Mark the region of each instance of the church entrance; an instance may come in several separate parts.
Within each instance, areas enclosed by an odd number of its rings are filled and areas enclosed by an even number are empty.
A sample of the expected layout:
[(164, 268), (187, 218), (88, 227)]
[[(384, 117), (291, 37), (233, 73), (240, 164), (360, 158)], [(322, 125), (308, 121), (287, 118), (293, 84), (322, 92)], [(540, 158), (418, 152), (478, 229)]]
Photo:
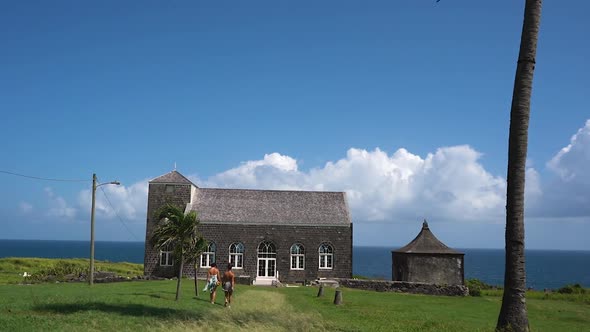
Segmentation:
[(273, 243), (269, 241), (264, 241), (259, 245), (258, 250), (257, 276), (256, 280), (256, 284), (266, 284), (271, 285), (273, 280), (276, 280), (276, 249)]

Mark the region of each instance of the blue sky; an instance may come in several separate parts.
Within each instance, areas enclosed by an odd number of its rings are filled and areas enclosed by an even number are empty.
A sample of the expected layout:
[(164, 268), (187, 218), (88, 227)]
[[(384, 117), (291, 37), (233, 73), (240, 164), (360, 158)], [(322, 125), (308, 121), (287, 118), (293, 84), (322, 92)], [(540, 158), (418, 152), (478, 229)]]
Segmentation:
[[(355, 225), (354, 244), (399, 247), (413, 239), (426, 217), (436, 235), (451, 247), (503, 248), (506, 163), (510, 104), (525, 1), (439, 1), (319, 1), (189, 2), (106, 1), (91, 4), (72, 1), (0, 3), (0, 109), (4, 123), (0, 136), (0, 170), (39, 177), (89, 180), (85, 182), (41, 181), (0, 173), (0, 238), (86, 240), (89, 236), (90, 179), (94, 171), (101, 181), (120, 180), (122, 187), (103, 186), (113, 208), (98, 190), (97, 239), (123, 241), (144, 240), (147, 181), (175, 167), (200, 186), (347, 191)], [(527, 246), (533, 248), (590, 250), (585, 236), (590, 230), (590, 157), (589, 46), (587, 42), (589, 2), (545, 2), (538, 48), (529, 137), (529, 168), (527, 172)]]

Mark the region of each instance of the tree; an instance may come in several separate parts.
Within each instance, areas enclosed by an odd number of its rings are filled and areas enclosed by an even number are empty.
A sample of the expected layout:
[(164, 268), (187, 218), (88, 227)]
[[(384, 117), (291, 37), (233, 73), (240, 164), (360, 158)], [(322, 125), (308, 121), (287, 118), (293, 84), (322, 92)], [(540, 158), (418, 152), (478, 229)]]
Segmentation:
[(179, 268), (178, 273), (176, 296), (176, 302), (179, 299), (181, 282), (184, 264), (187, 258), (187, 253), (191, 254), (192, 243), (198, 243), (198, 227), (199, 223), (196, 212), (192, 211), (186, 214), (180, 209), (172, 205), (168, 204), (156, 212), (156, 217), (159, 222), (152, 235), (152, 242), (157, 249), (172, 248), (174, 260), (176, 264)]
[(504, 287), (503, 299), (496, 330), (529, 331), (526, 302), (526, 285), (524, 231), (524, 201), (526, 164), (530, 110), (530, 105), (538, 35), (540, 23), (542, 0), (526, 0), (522, 33), (511, 107), (509, 138), (509, 149), (507, 177), (507, 188), (505, 249), (506, 253)]
[(198, 296), (198, 284), (197, 277), (198, 265), (200, 256), (204, 250), (207, 246), (207, 243), (204, 238), (200, 236), (196, 236), (191, 239), (188, 243), (188, 247), (186, 248), (185, 255), (187, 263), (192, 263), (194, 269), (194, 273), (195, 279), (194, 278), (195, 295)]

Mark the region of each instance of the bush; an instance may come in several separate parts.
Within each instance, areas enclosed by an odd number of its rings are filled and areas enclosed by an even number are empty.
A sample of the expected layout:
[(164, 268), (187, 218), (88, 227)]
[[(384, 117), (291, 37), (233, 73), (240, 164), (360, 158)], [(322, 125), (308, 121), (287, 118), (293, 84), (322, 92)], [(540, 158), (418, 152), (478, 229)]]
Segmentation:
[(497, 288), (493, 286), (488, 284), (478, 279), (468, 279), (466, 282), (466, 286), (471, 289), (472, 288), (477, 288), (481, 290), (487, 290)]
[(85, 264), (74, 262), (59, 260), (55, 265), (49, 268), (45, 269), (33, 274), (31, 278), (34, 281), (39, 281), (56, 280), (61, 281), (65, 280), (65, 276), (72, 275), (77, 277), (82, 274), (86, 274), (88, 268)]
[(482, 296), (482, 290), (487, 290), (494, 289), (495, 287), (484, 282), (478, 279), (468, 279), (466, 282), (466, 286), (468, 287), (470, 296), (475, 296), (477, 297)]
[(482, 296), (482, 293), (480, 288), (474, 287), (469, 287), (469, 295), (471, 296), (478, 297)]
[(558, 289), (557, 292), (561, 294), (585, 294), (585, 289), (579, 284), (575, 284), (571, 285), (567, 285)]

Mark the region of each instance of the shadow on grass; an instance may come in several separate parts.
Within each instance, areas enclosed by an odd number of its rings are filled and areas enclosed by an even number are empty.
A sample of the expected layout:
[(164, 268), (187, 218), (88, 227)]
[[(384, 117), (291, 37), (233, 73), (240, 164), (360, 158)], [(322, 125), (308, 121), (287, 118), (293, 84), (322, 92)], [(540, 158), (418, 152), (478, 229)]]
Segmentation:
[(171, 298), (169, 299), (174, 299), (175, 293), (173, 292), (157, 292), (143, 293), (139, 293), (135, 292), (137, 293), (121, 293), (118, 295), (125, 296), (131, 295), (136, 296), (145, 296), (153, 298), (162, 299), (166, 299)]
[(101, 311), (107, 313), (112, 313), (122, 315), (143, 317), (143, 316), (160, 318), (165, 319), (196, 320), (202, 319), (203, 313), (196, 311), (192, 311), (181, 309), (163, 308), (138, 304), (111, 304), (100, 302), (90, 302), (88, 303), (49, 304), (35, 306), (34, 310), (42, 312), (49, 312), (59, 314), (72, 314), (89, 311)]

